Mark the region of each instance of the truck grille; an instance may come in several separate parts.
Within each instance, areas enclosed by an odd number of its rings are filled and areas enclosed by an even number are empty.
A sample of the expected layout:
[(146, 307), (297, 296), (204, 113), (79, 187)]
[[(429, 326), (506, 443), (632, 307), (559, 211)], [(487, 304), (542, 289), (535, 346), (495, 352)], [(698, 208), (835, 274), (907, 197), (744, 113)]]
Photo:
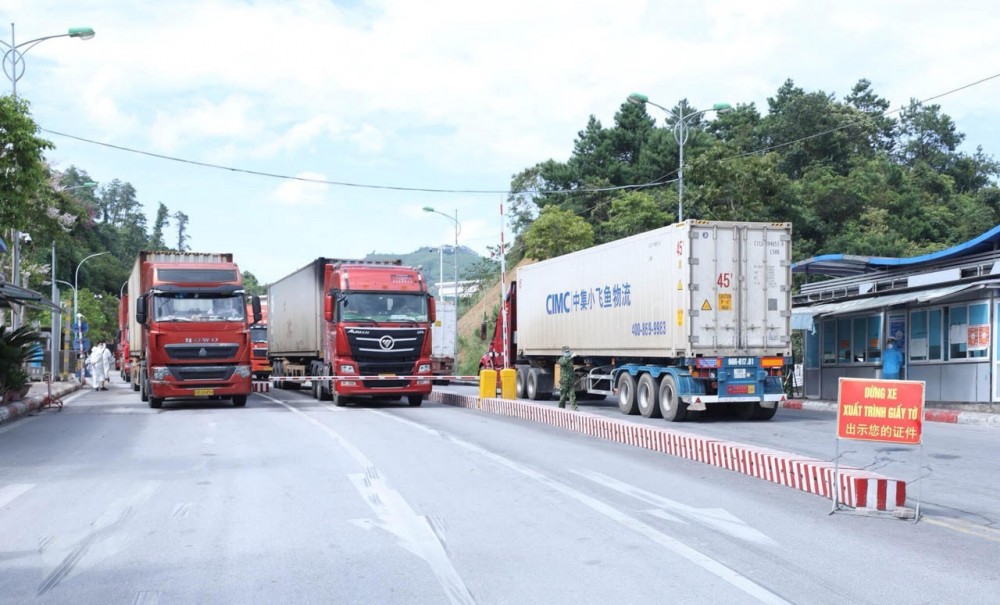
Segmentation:
[(173, 377), (178, 381), (201, 380), (228, 381), (235, 370), (235, 366), (170, 366), (169, 369)]
[(231, 359), (236, 356), (239, 349), (239, 345), (235, 343), (206, 343), (198, 344), (183, 343), (179, 344), (169, 344), (164, 347), (170, 359), (175, 360), (200, 360), (223, 359)]
[(405, 380), (364, 380), (363, 383), (364, 387), (373, 389), (386, 388), (400, 388), (409, 386), (409, 381)]
[(376, 374), (389, 372), (410, 374), (413, 370), (413, 364), (419, 357), (428, 330), (424, 328), (397, 328), (367, 327), (365, 328), (349, 328), (345, 330), (354, 358), (362, 367), (362, 372), (366, 373), (363, 368), (368, 364), (380, 366), (388, 364), (393, 366), (406, 367), (405, 371), (385, 370)]
[(254, 358), (267, 358), (268, 350), (266, 349), (255, 349), (251, 352)]

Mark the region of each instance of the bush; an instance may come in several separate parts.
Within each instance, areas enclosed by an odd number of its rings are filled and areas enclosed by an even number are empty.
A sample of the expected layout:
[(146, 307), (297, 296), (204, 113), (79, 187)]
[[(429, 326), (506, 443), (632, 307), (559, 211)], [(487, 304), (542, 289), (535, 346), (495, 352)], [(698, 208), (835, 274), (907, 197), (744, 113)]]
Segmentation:
[(28, 326), (22, 326), (12, 331), (7, 326), (0, 326), (0, 396), (10, 391), (21, 391), (28, 382), (29, 378), (24, 365), (30, 360), (41, 341), (39, 333), (33, 330)]

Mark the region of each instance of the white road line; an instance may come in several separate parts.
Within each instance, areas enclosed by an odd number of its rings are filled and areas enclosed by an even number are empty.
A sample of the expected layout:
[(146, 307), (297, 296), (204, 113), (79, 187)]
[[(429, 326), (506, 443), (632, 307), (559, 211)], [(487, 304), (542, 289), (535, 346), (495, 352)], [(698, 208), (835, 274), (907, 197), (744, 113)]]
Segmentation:
[(377, 526), (396, 537), (401, 547), (421, 558), (428, 564), (451, 603), (464, 605), (476, 602), (452, 563), (439, 537), (425, 516), (418, 515), (398, 491), (391, 487), (372, 462), (363, 452), (332, 429), (292, 406), (266, 395), (260, 394), (266, 398), (281, 405), (326, 433), (362, 467), (364, 473), (348, 475), (364, 502), (370, 507), (379, 519)]
[(1, 508), (33, 488), (37, 484), (12, 484), (0, 489), (0, 508)]
[(379, 410), (370, 410), (372, 412), (422, 430), (434, 432), (441, 437), (532, 479), (588, 507), (625, 527), (634, 531), (693, 563), (763, 603), (774, 604), (788, 604), (789, 602), (743, 575), (705, 554), (677, 540), (597, 499), (576, 490), (542, 473), (529, 468), (500, 455), (444, 432), (426, 427), (412, 421)]

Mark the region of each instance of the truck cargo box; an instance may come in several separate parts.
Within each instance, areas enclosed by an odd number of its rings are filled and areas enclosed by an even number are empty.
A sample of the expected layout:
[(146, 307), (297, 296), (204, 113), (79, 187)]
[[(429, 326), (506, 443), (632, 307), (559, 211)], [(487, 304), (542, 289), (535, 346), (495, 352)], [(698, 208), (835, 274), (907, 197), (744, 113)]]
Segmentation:
[(519, 353), (526, 356), (559, 355), (563, 346), (571, 347), (575, 355), (660, 359), (670, 357), (753, 355), (758, 356), (790, 354), (791, 224), (785, 223), (711, 222), (691, 220), (522, 267), (517, 274), (518, 304), (518, 332), (515, 336)]
[(323, 288), (324, 268), (328, 259), (320, 258), (271, 284), (268, 290), (268, 353), (270, 357), (322, 356), (323, 346)]

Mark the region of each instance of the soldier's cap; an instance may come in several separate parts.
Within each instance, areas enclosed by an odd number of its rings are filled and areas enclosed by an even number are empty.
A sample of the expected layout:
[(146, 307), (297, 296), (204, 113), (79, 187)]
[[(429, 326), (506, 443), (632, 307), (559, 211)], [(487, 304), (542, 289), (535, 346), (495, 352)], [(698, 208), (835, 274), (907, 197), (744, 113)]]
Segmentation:
[(563, 352), (569, 352), (570, 350), (571, 349), (567, 346), (563, 346), (562, 349)]

